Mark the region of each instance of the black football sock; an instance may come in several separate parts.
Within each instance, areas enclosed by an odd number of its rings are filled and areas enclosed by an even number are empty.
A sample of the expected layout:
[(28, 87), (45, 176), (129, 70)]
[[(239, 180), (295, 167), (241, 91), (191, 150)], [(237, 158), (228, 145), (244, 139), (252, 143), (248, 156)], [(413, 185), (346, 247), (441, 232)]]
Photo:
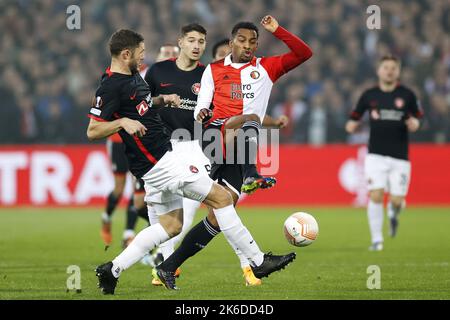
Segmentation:
[(135, 228), (138, 216), (136, 208), (134, 206), (134, 201), (133, 196), (131, 196), (129, 202), (127, 209), (126, 218), (126, 229), (129, 230), (134, 230)]
[(146, 223), (149, 223), (149, 219), (147, 206), (145, 204), (142, 208), (136, 209), (137, 215), (138, 216), (142, 218), (148, 222)]
[[(258, 142), (259, 130), (261, 126), (258, 122), (254, 121), (246, 121), (242, 127), (242, 131), (238, 134), (244, 134), (244, 152), (239, 152), (239, 163), (243, 163), (243, 173), (244, 179), (247, 177), (254, 177), (259, 175), (257, 171), (256, 164), (256, 159), (258, 148)], [(238, 141), (242, 141), (239, 138)], [(237, 150), (239, 151), (239, 145)]]
[(216, 235), (220, 233), (220, 229), (217, 227), (215, 227), (205, 218), (192, 228), (186, 235), (180, 245), (168, 259), (163, 262), (160, 266), (164, 271), (168, 271), (175, 272), (177, 268), (181, 266), (188, 258), (194, 255), (203, 249)]
[(105, 211), (106, 212), (108, 216), (111, 216), (115, 209), (120, 199), (120, 197), (116, 197), (112, 191), (108, 196), (107, 199), (107, 205)]

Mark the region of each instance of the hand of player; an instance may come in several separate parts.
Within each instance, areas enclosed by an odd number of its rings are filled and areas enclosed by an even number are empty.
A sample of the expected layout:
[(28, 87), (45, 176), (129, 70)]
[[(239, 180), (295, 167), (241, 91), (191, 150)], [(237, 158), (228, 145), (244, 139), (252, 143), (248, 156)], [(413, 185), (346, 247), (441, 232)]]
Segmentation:
[(180, 106), (181, 102), (179, 95), (175, 94), (170, 94), (168, 95), (161, 95), (163, 99), (164, 104), (169, 106), (170, 107), (176, 107)]
[(415, 132), (419, 129), (420, 123), (418, 119), (414, 117), (409, 117), (405, 122), (409, 132)]
[(134, 120), (127, 118), (121, 118), (121, 126), (128, 134), (133, 135), (140, 137), (144, 136), (147, 130), (147, 129), (143, 124), (136, 120)]
[(345, 127), (346, 132), (351, 134), (355, 132), (357, 129), (359, 125), (359, 121), (352, 120), (348, 120)]
[(281, 115), (276, 121), (275, 123), (277, 127), (281, 129), (286, 127), (289, 123), (289, 118), (285, 115)]
[(201, 109), (197, 116), (197, 121), (202, 123), (208, 120), (212, 117), (212, 111), (206, 108), (202, 108), (204, 109)]
[(261, 21), (261, 25), (268, 31), (272, 33), (278, 28), (279, 24), (277, 20), (273, 17), (271, 15), (267, 15), (263, 17)]

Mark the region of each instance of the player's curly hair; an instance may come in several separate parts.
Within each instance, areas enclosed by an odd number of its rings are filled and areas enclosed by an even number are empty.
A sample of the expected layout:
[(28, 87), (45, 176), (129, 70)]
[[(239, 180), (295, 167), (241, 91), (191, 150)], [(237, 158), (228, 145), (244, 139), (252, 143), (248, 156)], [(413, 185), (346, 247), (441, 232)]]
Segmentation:
[(256, 32), (257, 38), (259, 37), (259, 33), (258, 28), (254, 23), (250, 22), (238, 22), (233, 28), (231, 34), (233, 39), (235, 37), (239, 29), (246, 29), (253, 30)]
[(122, 51), (126, 49), (133, 50), (138, 47), (140, 43), (144, 41), (144, 39), (142, 35), (132, 30), (126, 29), (120, 29), (113, 34), (110, 39), (109, 44), (109, 49), (112, 56), (117, 56)]

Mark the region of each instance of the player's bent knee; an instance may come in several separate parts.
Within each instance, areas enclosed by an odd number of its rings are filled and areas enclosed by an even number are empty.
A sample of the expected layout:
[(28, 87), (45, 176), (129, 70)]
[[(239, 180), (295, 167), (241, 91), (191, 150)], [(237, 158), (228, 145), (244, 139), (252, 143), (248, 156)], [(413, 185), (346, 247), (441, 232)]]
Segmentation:
[(233, 202), (232, 198), (230, 194), (225, 188), (220, 185), (216, 183), (214, 183), (212, 187), (210, 192), (204, 202), (207, 205), (213, 208), (213, 209), (217, 209), (225, 207), (233, 204)]
[(230, 193), (223, 188), (222, 189), (218, 194), (217, 201), (218, 207), (215, 209), (219, 208), (222, 208), (233, 204), (233, 201), (231, 196)]
[(245, 115), (245, 121), (255, 121), (259, 123), (260, 123), (260, 117), (256, 114), (247, 114), (249, 115)]
[(391, 204), (395, 207), (397, 208), (401, 208), (403, 203), (404, 199), (403, 197), (391, 197), (390, 200)]
[(181, 233), (183, 224), (183, 213), (182, 209), (175, 209), (165, 214), (160, 215), (159, 218), (159, 222), (164, 229), (170, 237), (173, 237)]
[(176, 236), (181, 233), (182, 229), (182, 224), (180, 221), (176, 220), (173, 220), (169, 223), (165, 223), (161, 222), (161, 226), (162, 225), (164, 229), (171, 238)]
[(176, 236), (180, 234), (181, 233), (183, 224), (181, 222), (177, 221), (172, 225), (172, 229), (171, 236)]
[(370, 193), (370, 200), (373, 202), (377, 203), (381, 203), (383, 202), (384, 194), (384, 190), (372, 190)]

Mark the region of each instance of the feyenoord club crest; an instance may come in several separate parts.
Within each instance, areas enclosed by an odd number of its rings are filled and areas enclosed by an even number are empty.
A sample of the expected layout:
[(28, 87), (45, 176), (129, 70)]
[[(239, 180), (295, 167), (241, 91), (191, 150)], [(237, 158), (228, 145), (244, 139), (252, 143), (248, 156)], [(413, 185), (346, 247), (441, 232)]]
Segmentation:
[(405, 103), (404, 99), (400, 98), (396, 98), (394, 102), (395, 106), (400, 109), (404, 107)]
[(258, 79), (260, 77), (260, 73), (257, 71), (255, 70), (250, 73), (250, 77), (253, 79)]
[(198, 168), (192, 165), (189, 167), (189, 168), (192, 173), (198, 173), (199, 172)]
[(192, 92), (196, 95), (198, 95), (198, 94), (200, 90), (200, 83), (194, 83), (191, 87)]

